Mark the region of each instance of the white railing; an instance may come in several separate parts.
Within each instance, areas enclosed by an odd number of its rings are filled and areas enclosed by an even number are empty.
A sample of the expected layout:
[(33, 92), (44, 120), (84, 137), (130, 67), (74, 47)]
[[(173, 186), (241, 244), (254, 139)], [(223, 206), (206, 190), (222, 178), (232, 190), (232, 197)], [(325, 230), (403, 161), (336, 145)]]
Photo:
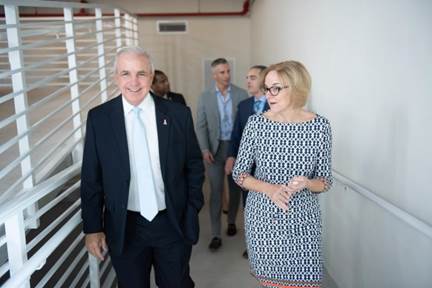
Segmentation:
[(373, 192), (352, 180), (338, 172), (333, 169), (333, 175), (336, 181), (337, 181), (343, 185), (350, 188), (350, 190), (355, 191), (384, 209), (396, 217), (425, 235), (432, 239), (432, 226), (421, 220), (384, 199)]
[(0, 0), (0, 56), (0, 257), (0, 287), (46, 287), (109, 286), (115, 279), (110, 262), (99, 263), (85, 251), (81, 230), (80, 201), (78, 193), (80, 165), (87, 110), (117, 95), (118, 91), (112, 80), (113, 57), (118, 49), (126, 45), (137, 45), (137, 19), (127, 12), (105, 5), (50, 1)]

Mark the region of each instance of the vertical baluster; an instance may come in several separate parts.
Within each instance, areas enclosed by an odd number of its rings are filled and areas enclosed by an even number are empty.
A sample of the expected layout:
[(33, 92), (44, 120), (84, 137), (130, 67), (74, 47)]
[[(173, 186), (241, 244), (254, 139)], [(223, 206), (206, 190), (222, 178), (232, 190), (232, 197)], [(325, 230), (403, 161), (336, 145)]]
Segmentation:
[[(8, 218), (5, 222), (5, 234), (7, 246), (8, 258), (10, 270), (10, 277), (13, 278), (19, 271), (24, 265), (27, 260), (25, 230), (23, 215), (22, 213), (17, 213)], [(30, 277), (25, 282), (20, 285), (20, 288), (30, 288)]]
[(121, 17), (119, 9), (114, 9), (115, 21), (115, 34), (117, 51), (122, 48), (122, 44), (121, 25)]
[[(73, 20), (74, 20), (73, 12), (73, 8), (67, 6), (64, 10), (65, 32), (67, 38), (66, 43), (66, 48), (69, 55), (68, 57), (69, 77), (69, 82), (72, 86), (70, 88), (70, 96), (73, 101), (71, 104), (73, 114), (77, 113), (73, 118), (73, 128), (75, 129), (81, 126), (81, 116), (78, 112), (82, 109), (80, 107), (78, 77), (77, 65), (75, 35)], [(78, 144), (73, 150), (72, 155), (74, 163), (79, 162), (82, 158), (82, 144)], [(74, 134), (73, 138), (75, 142), (83, 138), (82, 129), (78, 129)]]
[[(4, 5), (7, 28), (8, 47), (16, 50), (9, 51), (8, 55), (10, 64), (10, 69), (13, 70), (22, 69), (24, 66), (24, 61), (23, 52), (21, 48), (21, 32), (20, 32), (18, 7), (13, 5)], [(27, 111), (28, 107), (28, 96), (24, 89), (26, 86), (26, 76), (24, 71), (14, 73), (11, 77), (12, 79), (12, 91), (19, 94), (14, 97), (14, 105), (16, 114)], [(26, 112), (21, 116), (16, 119), (17, 134), (19, 135), (25, 133), (29, 130), (28, 116)], [(19, 140), (18, 144), (20, 157), (30, 151), (29, 134), (27, 134)], [(32, 169), (31, 158), (29, 153), (20, 163), (22, 176), (28, 174)], [(22, 184), (24, 189), (30, 189), (34, 187), (34, 174), (29, 174)], [(30, 217), (35, 214), (37, 208), (37, 204), (35, 204), (26, 209), (26, 215)], [(40, 225), (38, 220), (35, 220), (28, 223), (29, 228), (36, 228)]]
[(100, 78), (101, 103), (107, 101), (107, 83), (106, 78), (105, 55), (103, 31), (102, 13), (101, 8), (95, 8), (96, 24), (96, 40), (98, 44), (97, 48), (98, 54), (99, 80)]

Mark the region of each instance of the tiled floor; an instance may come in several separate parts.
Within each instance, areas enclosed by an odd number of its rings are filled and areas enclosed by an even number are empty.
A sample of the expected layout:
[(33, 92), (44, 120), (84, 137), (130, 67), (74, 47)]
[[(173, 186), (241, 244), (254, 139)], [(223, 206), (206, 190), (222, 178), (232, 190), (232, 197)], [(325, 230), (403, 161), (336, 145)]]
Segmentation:
[[(244, 233), (241, 216), (237, 222), (238, 232), (235, 236), (229, 237), (225, 235), (226, 223), (224, 226), (222, 238), (222, 247), (216, 252), (210, 252), (208, 245), (211, 239), (210, 224), (208, 209), (204, 207), (200, 214), (200, 226), (201, 230), (199, 243), (194, 247), (191, 262), (191, 273), (193, 278), (196, 283), (196, 287), (216, 288), (229, 287), (259, 287), (256, 281), (249, 272), (248, 261), (241, 256), (245, 248), (244, 239)], [(223, 222), (226, 222), (227, 217), (223, 214)]]

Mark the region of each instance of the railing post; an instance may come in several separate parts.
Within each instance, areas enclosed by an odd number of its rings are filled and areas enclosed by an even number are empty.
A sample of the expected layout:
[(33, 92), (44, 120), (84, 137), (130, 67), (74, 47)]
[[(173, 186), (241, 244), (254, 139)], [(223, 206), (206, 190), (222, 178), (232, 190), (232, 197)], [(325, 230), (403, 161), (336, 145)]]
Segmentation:
[(133, 28), (134, 32), (133, 30), (134, 40), (135, 46), (138, 46), (139, 45), (138, 40), (138, 21), (136, 17), (133, 17)]
[[(10, 277), (12, 278), (23, 266), (27, 260), (26, 247), (25, 232), (25, 228), (23, 216), (23, 212), (19, 211), (5, 221), (5, 235), (6, 239), (9, 263), (10, 271)], [(28, 278), (27, 281), (20, 286), (22, 288), (30, 288), (30, 278)]]
[(94, 256), (89, 253), (88, 252), (89, 270), (90, 288), (100, 288), (100, 277), (99, 260)]
[(115, 35), (117, 51), (121, 49), (122, 45), (121, 30), (121, 17), (119, 9), (114, 9), (115, 21)]
[(101, 101), (102, 103), (107, 101), (108, 98), (107, 93), (107, 85), (106, 74), (105, 59), (103, 31), (102, 12), (101, 8), (95, 8), (96, 24), (96, 38), (98, 45), (98, 57), (99, 77), (100, 81)]
[(132, 29), (131, 22), (130, 18), (131, 19), (130, 15), (126, 13), (124, 17), (125, 25), (126, 42), (126, 46), (131, 46), (132, 42), (131, 41), (132, 36), (131, 29)]
[[(23, 51), (21, 49), (21, 36), (19, 24), (19, 18), (18, 7), (11, 5), (4, 5), (7, 28), (8, 48), (16, 48), (8, 53), (11, 70), (21, 69), (24, 65)], [(17, 114), (27, 110), (28, 108), (28, 104), (27, 93), (23, 91), (26, 86), (26, 80), (24, 72), (20, 71), (11, 75), (13, 92), (18, 93), (14, 98), (15, 113)], [(16, 119), (17, 133), (19, 135), (25, 133), (29, 130), (28, 118), (26, 113)], [(18, 141), (20, 156), (29, 152), (30, 150), (29, 138), (27, 134)], [(20, 163), (22, 176), (28, 174), (32, 169), (31, 158), (29, 153)], [(32, 174), (23, 181), (23, 189), (31, 189), (34, 185), (34, 176)], [(37, 203), (27, 208), (26, 212), (29, 217), (34, 214), (37, 209)], [(29, 228), (37, 228), (39, 225), (39, 219), (29, 222)]]
[[(73, 21), (74, 20), (73, 13), (73, 8), (69, 7), (64, 7), (65, 34), (67, 39), (65, 44), (69, 55), (68, 57), (69, 79), (69, 83), (73, 85), (70, 88), (70, 96), (73, 102), (71, 102), (72, 110), (72, 114), (78, 113), (73, 117), (73, 128), (75, 129), (81, 126), (82, 120), (81, 122), (80, 107), (78, 79), (77, 62), (76, 56), (75, 37)], [(83, 151), (82, 144), (78, 144), (74, 149), (72, 153), (74, 163), (81, 161)], [(83, 138), (82, 135), (82, 129), (78, 129), (74, 134), (74, 141), (77, 141)]]

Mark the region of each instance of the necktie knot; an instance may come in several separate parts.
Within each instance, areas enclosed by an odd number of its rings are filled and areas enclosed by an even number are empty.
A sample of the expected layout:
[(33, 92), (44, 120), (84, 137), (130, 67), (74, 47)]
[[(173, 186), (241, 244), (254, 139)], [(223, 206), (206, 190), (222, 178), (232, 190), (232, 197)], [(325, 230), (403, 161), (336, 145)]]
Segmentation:
[(263, 102), (260, 100), (255, 100), (254, 105), (254, 112), (257, 113), (262, 112)]
[(140, 107), (134, 107), (133, 110), (135, 116), (139, 116), (139, 115), (142, 110)]

